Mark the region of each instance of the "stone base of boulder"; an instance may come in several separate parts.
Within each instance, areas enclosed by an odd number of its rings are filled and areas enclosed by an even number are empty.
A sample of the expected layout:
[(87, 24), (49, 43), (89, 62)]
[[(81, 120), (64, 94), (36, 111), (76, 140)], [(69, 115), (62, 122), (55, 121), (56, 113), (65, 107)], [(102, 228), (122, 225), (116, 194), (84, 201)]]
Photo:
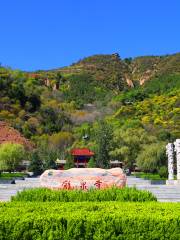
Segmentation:
[(180, 180), (166, 180), (166, 185), (179, 185), (180, 187)]

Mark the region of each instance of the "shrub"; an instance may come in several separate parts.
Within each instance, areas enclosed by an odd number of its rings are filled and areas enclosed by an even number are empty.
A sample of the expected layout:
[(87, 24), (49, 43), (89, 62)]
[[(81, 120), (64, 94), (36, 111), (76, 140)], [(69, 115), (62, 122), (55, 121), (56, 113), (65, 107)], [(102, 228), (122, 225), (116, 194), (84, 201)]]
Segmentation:
[(90, 240), (94, 239), (99, 240), (107, 240), (124, 239), (128, 240), (137, 239), (148, 239), (152, 240), (159, 239), (178, 240), (180, 235), (180, 223), (179, 219), (180, 211), (180, 205), (172, 203), (127, 203), (107, 202), (99, 203), (95, 202), (86, 204), (86, 202), (76, 203), (33, 203), (19, 203), (0, 204), (0, 240), (7, 240), (11, 239), (16, 240), (22, 239), (24, 240), (51, 239), (56, 240), (60, 239), (67, 240)]
[(36, 201), (45, 202), (49, 201), (70, 202), (95, 201), (99, 202), (104, 201), (122, 201), (120, 202), (129, 201), (139, 202), (152, 201), (156, 201), (156, 199), (153, 195), (153, 194), (147, 191), (138, 190), (135, 188), (127, 188), (129, 187), (120, 189), (119, 188), (103, 189), (98, 190), (96, 189), (92, 189), (87, 191), (75, 190), (67, 191), (69, 190), (52, 190), (44, 188), (29, 189), (18, 193), (15, 197), (11, 197), (13, 201), (32, 201), (30, 202)]
[(161, 166), (158, 171), (158, 174), (161, 176), (159, 177), (166, 178), (167, 178), (168, 173), (167, 166)]
[(159, 175), (160, 174), (154, 173), (145, 173), (141, 172), (143, 173), (137, 173), (133, 174), (137, 177), (138, 177), (148, 180), (164, 180), (167, 178)]

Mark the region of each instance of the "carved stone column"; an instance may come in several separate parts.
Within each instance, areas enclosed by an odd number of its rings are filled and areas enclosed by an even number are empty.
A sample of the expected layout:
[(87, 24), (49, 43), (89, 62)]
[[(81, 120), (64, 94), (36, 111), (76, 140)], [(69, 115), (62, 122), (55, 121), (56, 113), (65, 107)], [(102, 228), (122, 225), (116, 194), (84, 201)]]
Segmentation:
[(180, 139), (176, 139), (175, 143), (174, 141), (176, 155), (177, 165), (177, 179), (179, 183), (180, 181)]
[(166, 153), (168, 157), (168, 180), (174, 180), (174, 148), (172, 143), (168, 143), (166, 146)]

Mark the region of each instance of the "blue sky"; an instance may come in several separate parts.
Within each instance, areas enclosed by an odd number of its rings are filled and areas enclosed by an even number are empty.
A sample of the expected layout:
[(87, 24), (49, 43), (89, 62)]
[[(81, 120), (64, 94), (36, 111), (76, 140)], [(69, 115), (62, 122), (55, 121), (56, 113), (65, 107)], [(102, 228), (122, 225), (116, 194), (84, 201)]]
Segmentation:
[(2, 65), (6, 65), (24, 70), (49, 69), (68, 65), (86, 56), (97, 54), (106, 54), (118, 52), (122, 58), (146, 55), (155, 55), (176, 53), (180, 51), (180, 0), (0, 0), (0, 61)]

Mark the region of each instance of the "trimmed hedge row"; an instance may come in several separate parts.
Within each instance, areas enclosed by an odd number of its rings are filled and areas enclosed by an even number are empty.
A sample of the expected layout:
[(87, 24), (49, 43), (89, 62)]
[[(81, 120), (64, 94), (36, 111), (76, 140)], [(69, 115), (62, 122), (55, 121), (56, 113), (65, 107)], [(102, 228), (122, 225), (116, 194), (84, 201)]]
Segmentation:
[(102, 201), (122, 201), (120, 202), (129, 201), (136, 201), (140, 202), (151, 201), (157, 201), (156, 197), (151, 193), (147, 191), (143, 190), (139, 190), (135, 188), (130, 188), (126, 187), (126, 188), (119, 189), (121, 188), (101, 189), (100, 190), (94, 189), (86, 191), (78, 190), (52, 190), (44, 188), (38, 188), (26, 190), (23, 191), (18, 193), (15, 197), (12, 197), (12, 201), (38, 201), (42, 202), (51, 201), (70, 202), (95, 201), (101, 202)]
[(180, 204), (147, 202), (148, 203), (131, 203), (109, 202), (93, 202), (59, 203), (55, 202), (43, 203), (33, 202), (35, 203), (17, 202), (10, 202), (12, 203), (0, 204), (0, 240), (45, 240), (80, 240), (84, 239), (89, 240), (112, 240), (119, 239), (128, 240), (139, 239), (162, 240), (166, 239), (171, 240), (180, 240)]

